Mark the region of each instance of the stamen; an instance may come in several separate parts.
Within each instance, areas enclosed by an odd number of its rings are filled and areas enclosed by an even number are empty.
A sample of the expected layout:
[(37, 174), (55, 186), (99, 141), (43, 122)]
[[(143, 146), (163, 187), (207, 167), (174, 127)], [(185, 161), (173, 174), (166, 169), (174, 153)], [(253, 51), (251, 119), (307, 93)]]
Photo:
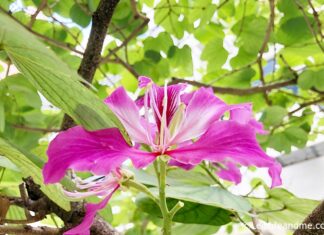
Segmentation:
[(167, 111), (168, 99), (167, 88), (167, 84), (165, 81), (164, 90), (164, 95), (162, 104), (163, 108), (161, 121), (160, 134), (160, 145), (162, 153), (165, 151), (166, 142), (167, 134), (166, 134), (168, 130), (167, 127), (167, 116), (166, 118)]

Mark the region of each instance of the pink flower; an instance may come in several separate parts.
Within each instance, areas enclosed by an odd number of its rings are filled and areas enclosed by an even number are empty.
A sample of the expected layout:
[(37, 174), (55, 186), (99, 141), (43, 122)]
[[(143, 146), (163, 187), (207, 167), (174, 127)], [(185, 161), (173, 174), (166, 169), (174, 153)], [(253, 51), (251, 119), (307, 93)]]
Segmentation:
[(121, 180), (122, 176), (118, 169), (117, 169), (112, 171), (112, 172), (105, 176), (94, 176), (89, 178), (85, 180), (78, 178), (75, 179), (76, 183), (76, 187), (83, 192), (71, 192), (65, 191), (65, 193), (68, 197), (81, 199), (90, 196), (100, 196), (104, 198), (101, 202), (97, 204), (91, 203), (86, 203), (86, 213), (81, 224), (65, 232), (64, 235), (90, 235), (90, 228), (96, 215), (97, 211), (103, 209), (106, 205), (113, 194), (120, 186), (118, 181)]
[[(253, 119), (251, 104), (233, 105), (228, 105), (214, 95), (210, 89), (201, 88), (191, 93), (183, 92), (187, 85), (181, 84), (159, 87), (146, 77), (139, 77), (139, 87), (145, 89), (145, 95), (135, 103), (122, 87), (115, 90), (105, 101), (122, 122), (135, 146), (129, 146), (125, 141), (117, 128), (111, 128), (90, 132), (78, 126), (61, 133), (49, 144), (48, 155), (49, 159), (43, 170), (45, 183), (54, 183), (61, 180), (69, 168), (78, 171), (89, 171), (95, 175), (108, 175), (118, 169), (125, 160), (130, 159), (136, 168), (142, 168), (150, 164), (160, 155), (167, 155), (171, 158), (169, 164), (181, 167), (185, 169), (190, 169), (204, 160), (212, 162), (225, 163), (230, 162), (226, 174), (218, 174), (223, 178), (232, 180), (238, 184), (240, 175), (238, 165), (248, 166), (267, 167), (272, 178), (272, 186), (281, 185), (280, 173), (282, 167), (272, 158), (266, 155), (259, 145), (256, 139), (256, 133), (265, 134), (261, 124)], [(150, 147), (150, 152), (139, 149), (140, 143)], [(226, 111), (230, 112), (230, 120), (221, 120)], [(104, 203), (97, 206), (94, 211), (101, 207)], [(231, 172), (236, 176), (230, 178)]]

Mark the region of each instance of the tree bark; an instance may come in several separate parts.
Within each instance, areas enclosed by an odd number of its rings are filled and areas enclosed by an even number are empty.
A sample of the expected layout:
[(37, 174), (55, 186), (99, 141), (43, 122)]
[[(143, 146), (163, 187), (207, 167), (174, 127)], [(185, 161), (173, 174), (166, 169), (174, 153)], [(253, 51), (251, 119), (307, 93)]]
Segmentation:
[[(313, 212), (304, 220), (301, 227), (295, 231), (293, 235), (324, 235), (324, 200), (319, 206), (315, 208)], [(317, 228), (316, 226), (322, 226)]]
[[(82, 77), (88, 82), (91, 83), (95, 74), (97, 68), (101, 60), (101, 53), (108, 28), (109, 24), (111, 20), (115, 9), (119, 1), (120, 0), (101, 0), (96, 10), (92, 16), (92, 25), (90, 34), (86, 49), (84, 53), (83, 58), (80, 65), (78, 70), (78, 74)], [(91, 228), (91, 234), (96, 235), (115, 235), (120, 234), (115, 230), (105, 221), (99, 216), (96, 216), (95, 220)], [(84, 211), (82, 203), (74, 203), (72, 213), (67, 215), (61, 215), (67, 220), (63, 220), (68, 226), (72, 227), (80, 223), (84, 215)], [(75, 125), (73, 119), (69, 116), (65, 114), (61, 128), (65, 130), (70, 128)]]
[[(78, 74), (86, 80), (87, 82), (91, 83), (95, 74), (95, 72), (101, 60), (101, 53), (103, 45), (111, 19), (112, 19), (113, 13), (119, 1), (120, 0), (101, 0), (96, 10), (93, 14), (92, 19), (92, 25), (87, 46), (84, 53), (83, 58), (80, 65), (78, 69)], [(72, 118), (65, 114), (61, 128), (63, 130), (69, 129), (75, 125), (75, 124)]]

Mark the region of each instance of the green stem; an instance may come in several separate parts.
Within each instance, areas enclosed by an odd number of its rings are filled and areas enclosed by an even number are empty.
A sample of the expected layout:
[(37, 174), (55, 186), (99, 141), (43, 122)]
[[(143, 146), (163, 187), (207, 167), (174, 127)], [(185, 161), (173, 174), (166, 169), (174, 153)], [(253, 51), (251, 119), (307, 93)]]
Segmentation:
[(154, 169), (155, 172), (158, 180), (158, 184), (160, 181), (160, 175), (158, 167), (158, 161), (154, 161), (153, 163)]
[(227, 190), (225, 186), (219, 181), (215, 175), (216, 174), (214, 174), (210, 171), (206, 165), (202, 164), (200, 166), (202, 167), (211, 178), (212, 180), (222, 188), (226, 190)]
[(177, 212), (184, 206), (184, 203), (180, 201), (178, 201), (176, 205), (170, 210), (170, 214), (171, 220)]
[(130, 179), (124, 182), (123, 181), (123, 185), (127, 187), (131, 187), (138, 190), (138, 191), (142, 192), (146, 194), (159, 206), (160, 206), (160, 204), (159, 199), (155, 196), (153, 194), (146, 186), (133, 180)]
[(163, 230), (163, 235), (171, 235), (171, 229), (172, 219), (169, 211), (167, 206), (165, 189), (166, 183), (166, 175), (167, 161), (168, 160), (164, 159), (164, 156), (160, 156), (159, 160), (160, 166), (160, 171), (159, 190), (160, 206), (163, 217), (163, 227), (162, 232)]

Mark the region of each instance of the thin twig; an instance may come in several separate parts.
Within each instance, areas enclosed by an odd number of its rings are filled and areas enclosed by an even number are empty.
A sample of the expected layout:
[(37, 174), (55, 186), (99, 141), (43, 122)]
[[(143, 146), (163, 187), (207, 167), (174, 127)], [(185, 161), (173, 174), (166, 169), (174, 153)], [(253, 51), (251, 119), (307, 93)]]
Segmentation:
[(320, 98), (309, 102), (306, 102), (302, 104), (297, 108), (294, 110), (289, 112), (288, 115), (291, 116), (295, 113), (309, 106), (323, 102), (324, 102), (324, 96)]
[(135, 37), (136, 37), (139, 32), (148, 24), (149, 20), (147, 17), (137, 28), (133, 31), (132, 32), (121, 44), (113, 49), (110, 50), (107, 56), (103, 57), (100, 62), (101, 63), (107, 63), (112, 55), (118, 51), (120, 49), (125, 46)]
[[(269, 0), (270, 16), (264, 39), (260, 48), (258, 57), (256, 62), (257, 62), (259, 70), (260, 76), (260, 80), (263, 86), (265, 86), (266, 83), (265, 83), (263, 67), (262, 62), (264, 52), (270, 39), (271, 33), (273, 31), (274, 27), (275, 11), (275, 7), (274, 0)], [(268, 105), (271, 105), (271, 102), (268, 96), (268, 91), (265, 90), (263, 93), (265, 100)]]
[(317, 24), (319, 33), (321, 37), (322, 40), (324, 37), (324, 36), (321, 30), (322, 29), (322, 25), (321, 21), (319, 17), (319, 15), (311, 1), (312, 0), (308, 0), (308, 3), (312, 10), (314, 18)]
[(26, 225), (19, 226), (1, 225), (0, 226), (0, 233), (2, 234), (6, 234), (25, 235), (57, 235), (61, 234), (60, 229), (42, 226), (40, 227), (34, 227)]
[(139, 74), (138, 74), (134, 68), (126, 62), (121, 59), (116, 53), (111, 50), (109, 51), (115, 56), (115, 60), (111, 61), (110, 59), (110, 62), (115, 63), (121, 64), (124, 68), (126, 68), (136, 79), (141, 75)]
[(284, 87), (291, 85), (296, 84), (297, 80), (298, 79), (293, 79), (275, 83), (269, 84), (262, 86), (253, 87), (249, 88), (238, 88), (222, 87), (212, 86), (196, 81), (192, 81), (184, 79), (176, 78), (172, 78), (172, 80), (171, 84), (182, 83), (187, 83), (194, 86), (199, 87), (208, 87), (212, 88), (215, 93), (223, 94), (240, 95), (244, 96), (245, 95), (249, 95), (258, 93), (266, 91), (270, 91), (276, 89)]
[(302, 13), (306, 23), (316, 42), (319, 47), (324, 54), (324, 48), (323, 46), (317, 37), (316, 33), (311, 23), (310, 22), (306, 12), (303, 7), (301, 3), (297, 0), (295, 0), (295, 3)]
[(29, 22), (27, 27), (29, 28), (33, 28), (32, 27), (34, 24), (38, 15), (47, 5), (47, 0), (42, 0), (40, 4), (36, 10), (34, 14), (31, 15), (31, 17), (30, 22)]

